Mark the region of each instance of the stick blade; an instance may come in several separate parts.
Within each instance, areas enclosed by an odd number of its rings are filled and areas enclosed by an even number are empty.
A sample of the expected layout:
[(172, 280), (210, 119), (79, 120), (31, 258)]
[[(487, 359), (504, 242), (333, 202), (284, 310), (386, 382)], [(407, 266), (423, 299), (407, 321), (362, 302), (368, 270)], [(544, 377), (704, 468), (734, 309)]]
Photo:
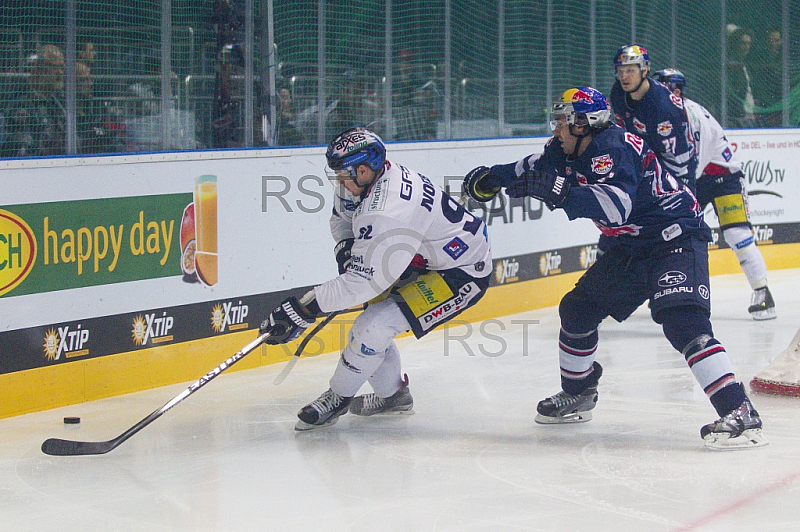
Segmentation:
[(284, 367), (280, 373), (276, 377), (273, 382), (273, 385), (280, 385), (287, 377), (297, 363), (300, 355), (296, 355), (291, 358)]
[(85, 442), (66, 440), (55, 438), (50, 438), (43, 442), (41, 448), (42, 452), (48, 455), (57, 456), (97, 455), (106, 453), (112, 450), (115, 446), (113, 441), (105, 442)]

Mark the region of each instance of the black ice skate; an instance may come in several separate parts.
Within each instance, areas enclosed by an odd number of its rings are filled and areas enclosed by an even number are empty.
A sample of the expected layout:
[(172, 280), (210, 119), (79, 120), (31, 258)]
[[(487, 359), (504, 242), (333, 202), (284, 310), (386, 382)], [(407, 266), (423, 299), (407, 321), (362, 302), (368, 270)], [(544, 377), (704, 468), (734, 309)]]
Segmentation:
[(595, 406), (598, 400), (597, 385), (595, 384), (577, 395), (573, 395), (562, 391), (539, 402), (537, 408), (538, 413), (534, 422), (541, 424), (558, 424), (587, 422), (592, 419), (591, 411)]
[(764, 286), (763, 288), (756, 289), (753, 293), (748, 311), (754, 320), (767, 320), (776, 318), (775, 302), (768, 287)]
[(603, 372), (602, 366), (595, 361), (593, 365), (594, 370), (589, 377), (591, 383), (584, 391), (575, 395), (562, 391), (539, 402), (537, 408), (538, 413), (534, 422), (541, 424), (559, 424), (587, 422), (592, 419), (591, 411), (595, 406), (598, 399), (597, 384)]
[(298, 414), (299, 421), (295, 424), (295, 430), (300, 431), (304, 431), (333, 425), (337, 422), (339, 417), (347, 412), (353, 398), (340, 396), (329, 389), (313, 402), (303, 407)]
[(382, 398), (373, 393), (355, 397), (349, 407), (351, 413), (360, 416), (370, 416), (378, 414), (413, 414), (413, 398), (409, 392), (407, 375), (405, 381), (398, 391), (388, 398)]
[(746, 396), (744, 402), (737, 408), (729, 412), (713, 423), (703, 426), (701, 430), (701, 436), (707, 449), (718, 451), (749, 449), (764, 446), (768, 444), (761, 433), (762, 423), (758, 413)]

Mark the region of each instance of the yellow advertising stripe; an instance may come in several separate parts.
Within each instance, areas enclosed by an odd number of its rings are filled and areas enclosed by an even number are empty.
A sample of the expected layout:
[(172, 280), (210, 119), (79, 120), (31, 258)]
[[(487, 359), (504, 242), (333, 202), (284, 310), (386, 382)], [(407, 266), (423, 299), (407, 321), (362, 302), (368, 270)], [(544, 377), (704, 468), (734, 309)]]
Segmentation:
[[(794, 243), (792, 244), (783, 244), (759, 245), (758, 247), (767, 264), (768, 270), (787, 269), (800, 267), (800, 243)], [(731, 249), (726, 248), (722, 249), (710, 250), (709, 255), (710, 275), (724, 275), (741, 273), (742, 271), (735, 254)]]
[[(257, 330), (247, 330), (205, 339), (156, 347), (8, 374), (0, 375), (0, 385), (5, 399), (0, 402), (0, 419), (12, 416), (80, 403), (197, 379), (239, 350), (256, 336)], [(482, 300), (456, 319), (477, 323), (486, 319), (557, 305), (563, 295), (570, 290), (583, 271), (490, 288)], [(352, 313), (338, 317), (318, 334), (317, 339), (309, 343), (303, 356), (313, 356), (342, 350), (351, 322), (358, 314)], [(264, 346), (241, 361), (231, 371), (250, 369), (276, 363), (287, 362), (299, 342), (284, 346)], [(800, 243), (759, 246), (770, 270), (800, 267)], [(742, 272), (734, 254), (730, 249), (711, 250), (709, 261), (712, 275), (732, 274)]]

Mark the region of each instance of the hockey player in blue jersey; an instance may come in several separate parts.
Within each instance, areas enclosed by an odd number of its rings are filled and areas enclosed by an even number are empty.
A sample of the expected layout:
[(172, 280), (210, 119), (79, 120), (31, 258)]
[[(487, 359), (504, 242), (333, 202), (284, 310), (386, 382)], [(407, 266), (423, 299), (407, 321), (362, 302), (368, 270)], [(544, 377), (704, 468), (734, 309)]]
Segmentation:
[(718, 217), (723, 237), (735, 254), (753, 290), (749, 312), (755, 320), (767, 320), (776, 318), (775, 302), (767, 285), (767, 265), (756, 244), (749, 216), (748, 196), (745, 188), (742, 163), (735, 155), (734, 147), (728, 141), (720, 124), (703, 106), (685, 97), (686, 78), (681, 71), (669, 68), (655, 72), (655, 78), (666, 86), (677, 96), (682, 98), (697, 151), (699, 164), (696, 179), (696, 196), (703, 209), (711, 202)]
[(694, 180), (698, 163), (694, 144), (689, 133), (687, 116), (681, 98), (677, 97), (665, 86), (649, 77), (650, 65), (648, 53), (643, 47), (636, 45), (620, 47), (614, 58), (615, 75), (617, 79), (612, 88), (610, 98), (617, 123), (628, 131), (646, 140), (651, 149), (670, 173), (680, 179), (694, 191)]
[(680, 352), (721, 418), (700, 429), (706, 447), (715, 450), (757, 447), (767, 444), (761, 435), (761, 420), (736, 377), (725, 349), (714, 336), (711, 323), (707, 249), (710, 233), (694, 194), (663, 167), (644, 140), (612, 123), (608, 104), (603, 94), (589, 86), (567, 90), (553, 108), (551, 126), (554, 132), (541, 155), (531, 155), (515, 163), (475, 168), (464, 179), (464, 190), (472, 199), (486, 203), (503, 188), (510, 197), (533, 196), (552, 208), (562, 208), (570, 219), (590, 218), (607, 238), (609, 248), (560, 301), (559, 357), (562, 391), (538, 403), (536, 422), (545, 424), (589, 421), (598, 398), (597, 387), (603, 369), (595, 360), (600, 322), (609, 315), (620, 322), (628, 318), (644, 301), (650, 300), (652, 320), (661, 325), (668, 341)]

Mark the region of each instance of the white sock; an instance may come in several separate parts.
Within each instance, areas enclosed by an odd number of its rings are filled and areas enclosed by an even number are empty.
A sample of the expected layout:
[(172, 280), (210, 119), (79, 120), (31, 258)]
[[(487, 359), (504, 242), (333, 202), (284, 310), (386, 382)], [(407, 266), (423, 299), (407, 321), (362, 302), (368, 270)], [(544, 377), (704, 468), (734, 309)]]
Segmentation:
[(767, 286), (767, 268), (764, 259), (756, 245), (751, 229), (747, 227), (739, 226), (727, 228), (723, 230), (723, 235), (726, 242), (734, 252), (753, 290)]

